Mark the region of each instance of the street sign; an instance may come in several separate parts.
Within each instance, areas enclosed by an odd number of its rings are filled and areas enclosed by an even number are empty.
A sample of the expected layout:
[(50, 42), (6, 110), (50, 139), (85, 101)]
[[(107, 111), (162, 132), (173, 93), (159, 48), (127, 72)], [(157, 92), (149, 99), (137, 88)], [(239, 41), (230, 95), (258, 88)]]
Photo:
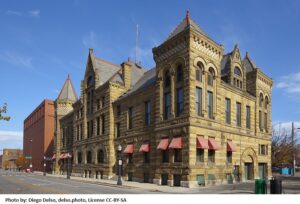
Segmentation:
[(25, 156), (26, 159), (32, 159), (32, 156)]

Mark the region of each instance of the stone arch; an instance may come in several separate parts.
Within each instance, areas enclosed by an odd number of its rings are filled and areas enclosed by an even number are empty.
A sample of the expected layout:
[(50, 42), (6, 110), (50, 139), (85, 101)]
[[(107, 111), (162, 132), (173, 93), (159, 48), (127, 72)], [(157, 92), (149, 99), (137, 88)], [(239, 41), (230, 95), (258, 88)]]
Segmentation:
[(201, 62), (205, 68), (206, 64), (206, 62), (203, 58), (199, 57), (196, 57), (193, 62), (193, 65), (196, 67), (199, 61), (200, 62)]
[(211, 67), (213, 69), (215, 73), (215, 77), (219, 76), (219, 73), (217, 68), (215, 64), (211, 62), (209, 63), (205, 66), (205, 70), (208, 72)]
[[(257, 155), (255, 151), (252, 147), (247, 147), (243, 152), (241, 157), (242, 179), (249, 180), (253, 180), (257, 175)], [(246, 169), (248, 169), (248, 172), (246, 172)]]

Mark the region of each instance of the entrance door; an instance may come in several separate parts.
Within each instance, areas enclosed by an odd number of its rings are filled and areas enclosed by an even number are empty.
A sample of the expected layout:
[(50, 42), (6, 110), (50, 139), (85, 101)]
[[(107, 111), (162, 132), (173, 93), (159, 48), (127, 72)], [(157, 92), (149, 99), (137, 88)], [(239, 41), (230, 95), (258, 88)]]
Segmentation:
[(168, 185), (168, 174), (161, 174), (161, 185)]
[(244, 176), (245, 180), (253, 180), (253, 174), (254, 176), (253, 167), (253, 163), (245, 163), (244, 165), (245, 167), (244, 172), (245, 178)]
[(259, 163), (258, 167), (259, 171), (259, 178), (264, 179), (266, 176), (266, 163)]

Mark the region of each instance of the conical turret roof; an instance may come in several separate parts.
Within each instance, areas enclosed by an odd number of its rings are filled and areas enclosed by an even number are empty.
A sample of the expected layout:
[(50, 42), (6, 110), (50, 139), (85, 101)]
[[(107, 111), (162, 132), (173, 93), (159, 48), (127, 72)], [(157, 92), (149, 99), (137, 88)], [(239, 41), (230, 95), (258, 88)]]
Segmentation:
[(67, 100), (76, 101), (77, 99), (77, 95), (74, 88), (70, 78), (68, 74), (68, 77), (65, 82), (58, 96), (57, 100)]

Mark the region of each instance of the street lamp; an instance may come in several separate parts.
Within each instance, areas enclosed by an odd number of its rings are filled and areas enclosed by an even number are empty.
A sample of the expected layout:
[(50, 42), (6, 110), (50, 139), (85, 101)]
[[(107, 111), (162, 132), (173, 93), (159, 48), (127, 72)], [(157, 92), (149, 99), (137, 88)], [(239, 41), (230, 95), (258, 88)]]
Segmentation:
[(29, 140), (30, 144), (30, 157), (31, 155), (30, 160), (30, 172), (34, 171), (33, 170), (32, 161), (33, 158), (32, 155), (33, 157), (32, 152), (32, 144), (33, 140), (31, 139)]
[(121, 156), (122, 146), (119, 144), (117, 148), (118, 156), (118, 178), (117, 185), (122, 185), (121, 173), (122, 169), (122, 158)]
[(46, 156), (44, 156), (44, 158), (43, 162), (44, 160), (43, 165), (43, 176), (46, 176)]
[(292, 121), (292, 149), (293, 163), (293, 167), (292, 176), (296, 175), (295, 174), (295, 166), (296, 162), (295, 155), (295, 139), (294, 141), (295, 130), (300, 130), (300, 128), (294, 128), (294, 124)]

